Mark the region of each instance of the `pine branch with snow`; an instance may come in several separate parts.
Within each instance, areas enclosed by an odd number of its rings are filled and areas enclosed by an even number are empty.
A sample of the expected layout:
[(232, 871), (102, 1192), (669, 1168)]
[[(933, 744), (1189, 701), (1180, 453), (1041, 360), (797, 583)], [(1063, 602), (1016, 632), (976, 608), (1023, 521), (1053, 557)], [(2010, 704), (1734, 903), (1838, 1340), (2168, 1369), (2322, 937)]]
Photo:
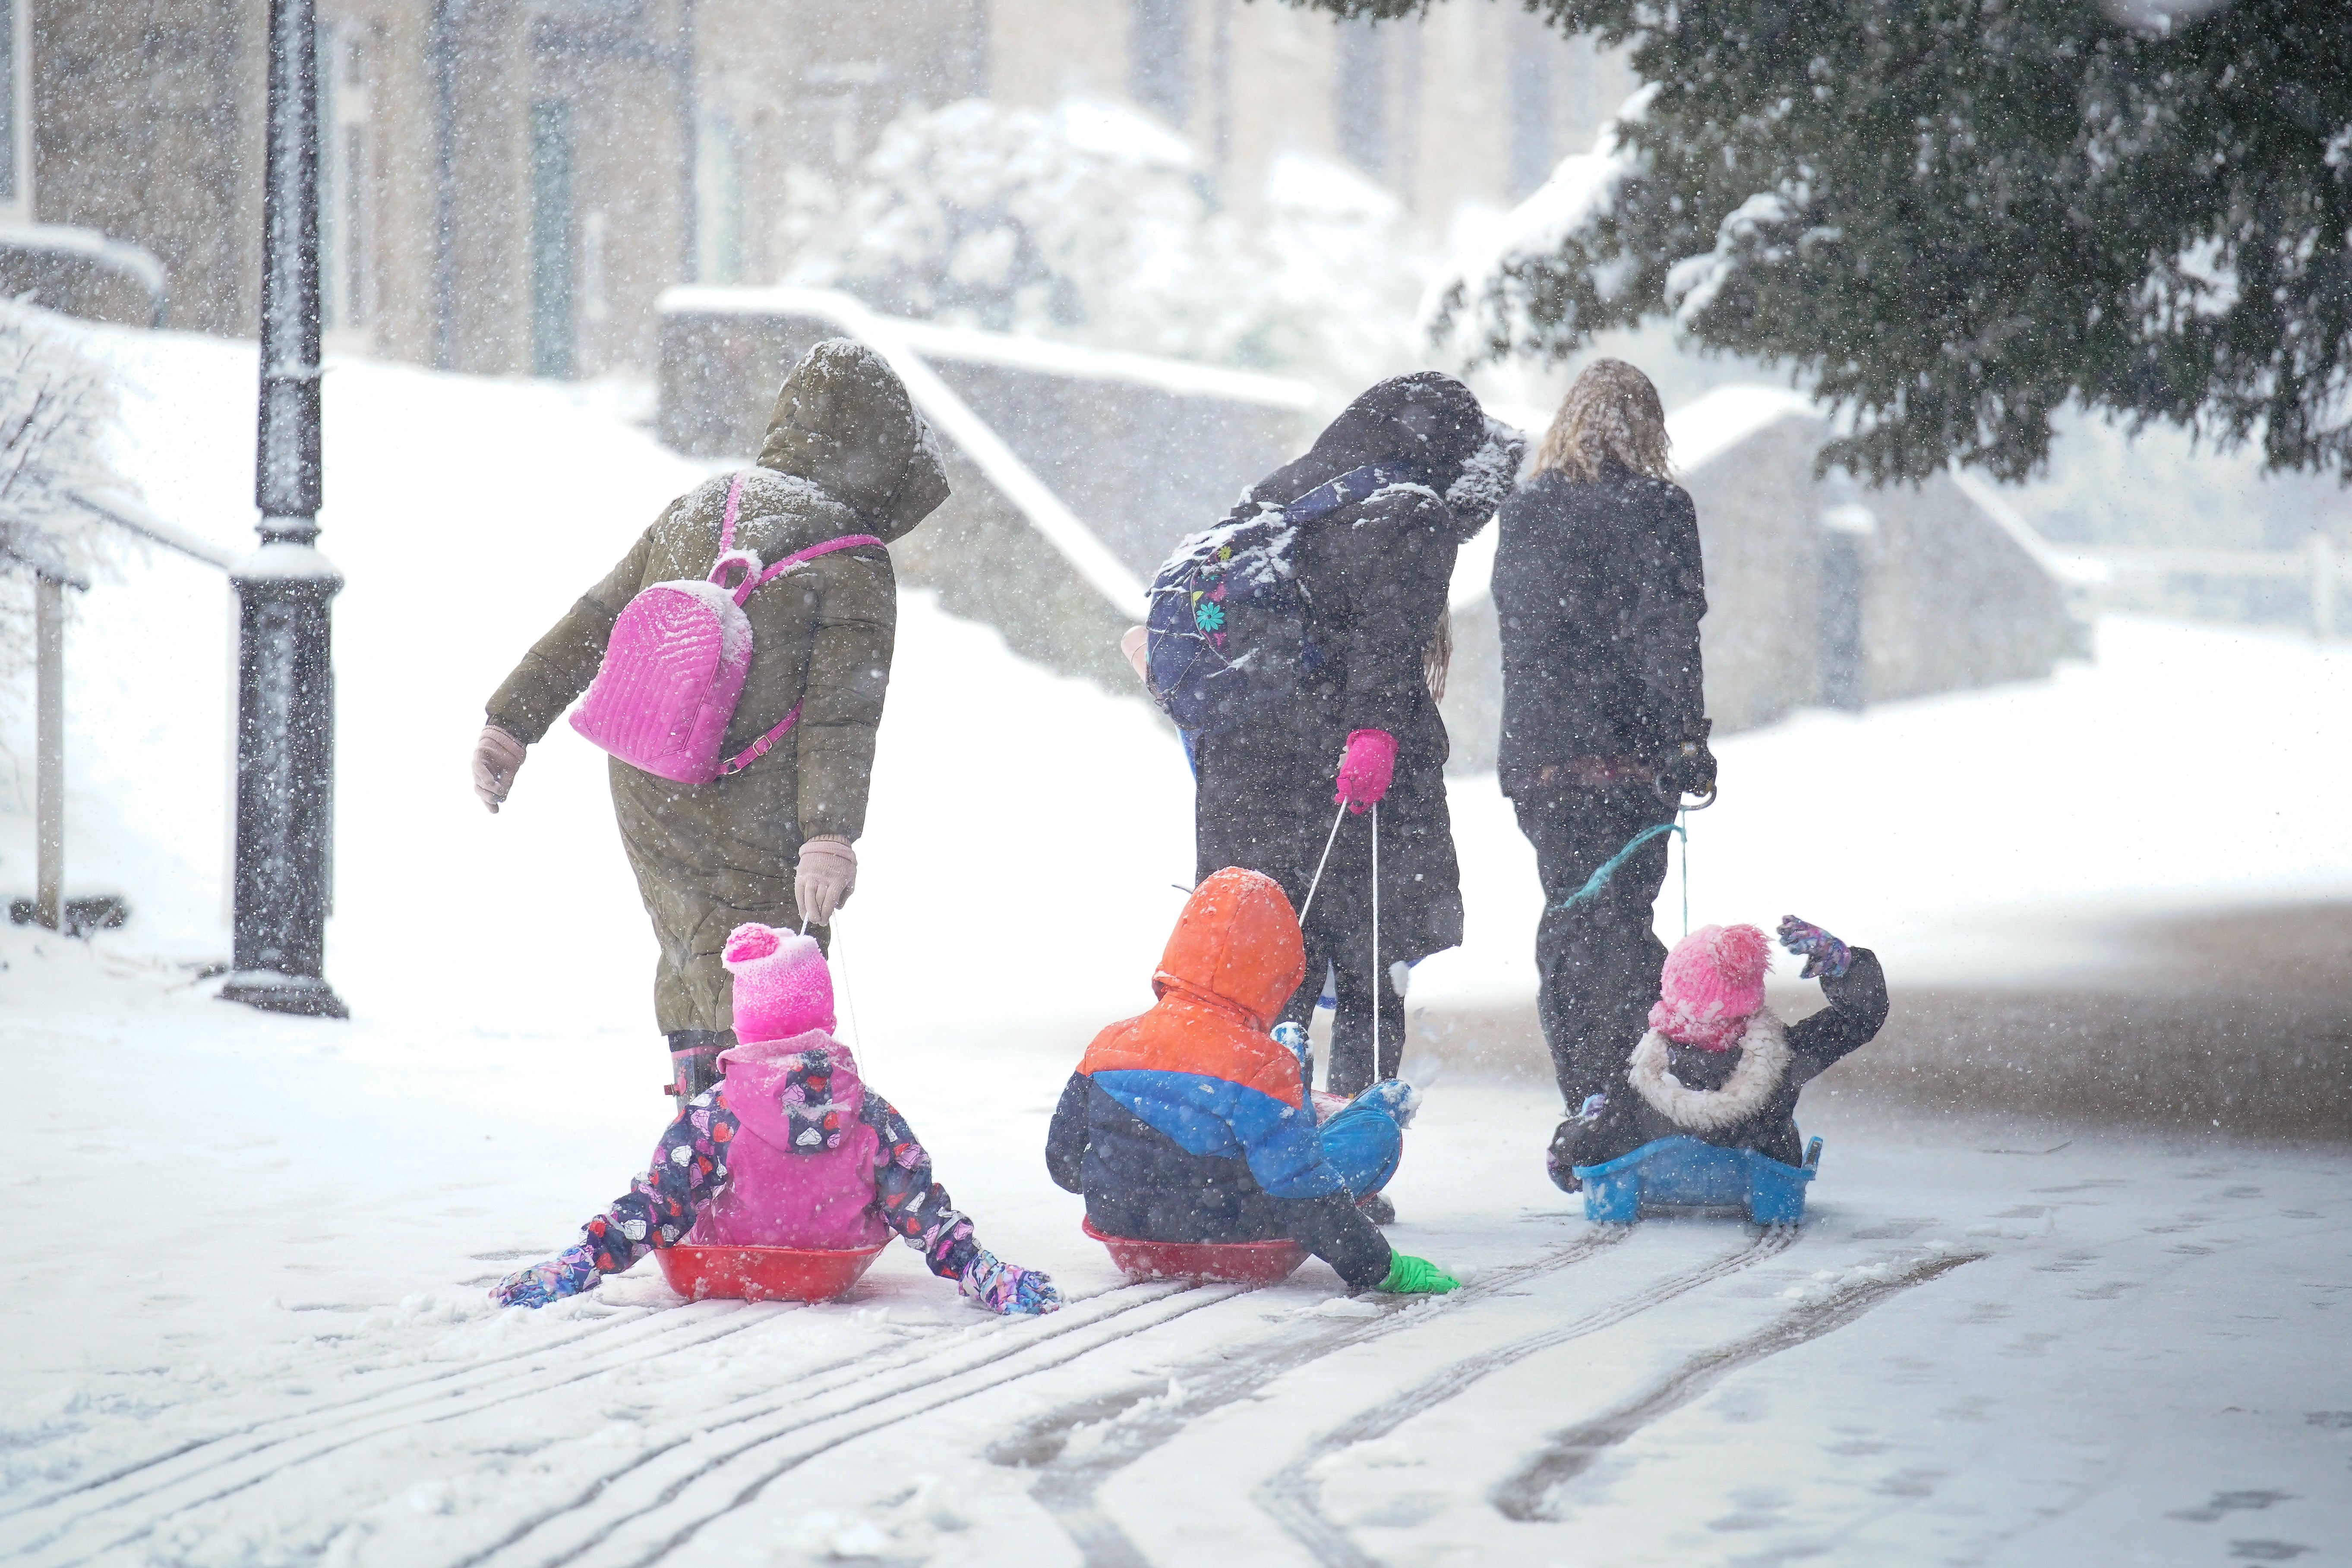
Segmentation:
[[(1436, 288), (1428, 321), (1465, 359), (1580, 353), (1597, 331), (1665, 315), (1699, 345), (1792, 368), (1846, 427), (1823, 456), (1879, 481), (1922, 479), (1955, 461), (2018, 481), (2047, 460), (2055, 414), (2085, 405), (2134, 428), (2164, 420), (2226, 447), (2258, 443), (2267, 467), (2352, 475), (2352, 8), (2292, 0), (1980, 0), (1891, 6), (1883, 0), (1525, 0), (1556, 27), (1622, 50), (1648, 87), (1596, 153), (1575, 158)], [(1293, 0), (1351, 17), (1400, 17), (1426, 11), (1428, 0)]]

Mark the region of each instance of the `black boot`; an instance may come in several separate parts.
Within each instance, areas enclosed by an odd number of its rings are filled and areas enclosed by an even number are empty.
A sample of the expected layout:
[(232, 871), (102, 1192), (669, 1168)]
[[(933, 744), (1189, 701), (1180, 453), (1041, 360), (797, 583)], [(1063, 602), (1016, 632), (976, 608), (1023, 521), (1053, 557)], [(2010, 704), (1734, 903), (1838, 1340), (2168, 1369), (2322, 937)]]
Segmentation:
[(722, 1076), (716, 1058), (735, 1043), (732, 1031), (678, 1030), (667, 1035), (673, 1068), (673, 1078), (667, 1090), (682, 1109), (686, 1103), (717, 1085)]
[(1377, 1226), (1384, 1226), (1396, 1221), (1396, 1211), (1392, 1201), (1383, 1194), (1376, 1193), (1360, 1200), (1357, 1205), (1360, 1213)]
[(1547, 1155), (1547, 1170), (1551, 1179), (1564, 1193), (1580, 1192), (1581, 1181), (1574, 1173), (1573, 1166), (1584, 1161), (1580, 1148), (1592, 1122), (1580, 1118), (1570, 1118), (1559, 1123), (1550, 1142)]

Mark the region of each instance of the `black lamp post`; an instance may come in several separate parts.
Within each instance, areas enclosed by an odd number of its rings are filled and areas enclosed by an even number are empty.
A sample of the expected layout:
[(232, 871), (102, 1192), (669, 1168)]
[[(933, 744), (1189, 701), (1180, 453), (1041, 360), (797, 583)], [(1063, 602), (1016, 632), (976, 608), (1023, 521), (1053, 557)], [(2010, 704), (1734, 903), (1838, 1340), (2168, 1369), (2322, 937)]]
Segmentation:
[(221, 996), (273, 1011), (343, 1018), (349, 1012), (323, 978), (323, 931), (329, 898), (332, 776), (331, 601), (344, 580), (315, 546), (321, 494), (316, 43), (315, 0), (270, 0), (257, 485), (260, 546), (231, 574), (240, 601), (233, 971)]

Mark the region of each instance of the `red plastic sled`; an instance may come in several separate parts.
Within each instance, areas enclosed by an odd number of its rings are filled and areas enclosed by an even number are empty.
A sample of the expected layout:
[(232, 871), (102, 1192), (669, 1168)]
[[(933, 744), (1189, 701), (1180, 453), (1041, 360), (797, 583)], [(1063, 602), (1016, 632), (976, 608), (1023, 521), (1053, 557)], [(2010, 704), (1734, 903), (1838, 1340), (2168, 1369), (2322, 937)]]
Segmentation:
[(776, 1300), (814, 1302), (834, 1300), (855, 1285), (888, 1245), (887, 1241), (862, 1249), (824, 1250), (749, 1246), (726, 1246), (684, 1243), (656, 1251), (657, 1261), (671, 1289), (690, 1300), (721, 1298), (756, 1301)]
[(1081, 1219), (1085, 1235), (1105, 1245), (1113, 1262), (1132, 1282), (1166, 1279), (1238, 1283), (1254, 1287), (1276, 1284), (1289, 1277), (1308, 1256), (1307, 1249), (1288, 1239), (1231, 1244), (1159, 1242), (1116, 1237), (1100, 1232), (1088, 1220)]

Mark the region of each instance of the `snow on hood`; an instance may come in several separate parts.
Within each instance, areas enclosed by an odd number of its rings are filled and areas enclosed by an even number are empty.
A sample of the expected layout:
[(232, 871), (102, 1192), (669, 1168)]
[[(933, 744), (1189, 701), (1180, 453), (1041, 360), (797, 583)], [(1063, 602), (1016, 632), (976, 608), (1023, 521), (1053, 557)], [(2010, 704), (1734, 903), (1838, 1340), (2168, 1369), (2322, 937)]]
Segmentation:
[(782, 384), (758, 461), (760, 467), (806, 479), (857, 511), (875, 534), (888, 542), (909, 531), (948, 498), (949, 488), (937, 440), (894, 370), (879, 353), (851, 339), (833, 339), (816, 344), (794, 367)]
[(1296, 990), (1306, 972), (1300, 926), (1279, 884), (1258, 872), (1229, 867), (1202, 880), (1190, 898), (1169, 939), (1153, 980), (1156, 994), (1174, 989), (1223, 1002), (1245, 1013), (1258, 1028), (1267, 1027)]
[(1479, 531), (1512, 491), (1527, 453), (1528, 437), (1516, 427), (1488, 415), (1486, 420), (1486, 439), (1445, 492), (1444, 500), (1453, 516), (1459, 539), (1466, 540)]

